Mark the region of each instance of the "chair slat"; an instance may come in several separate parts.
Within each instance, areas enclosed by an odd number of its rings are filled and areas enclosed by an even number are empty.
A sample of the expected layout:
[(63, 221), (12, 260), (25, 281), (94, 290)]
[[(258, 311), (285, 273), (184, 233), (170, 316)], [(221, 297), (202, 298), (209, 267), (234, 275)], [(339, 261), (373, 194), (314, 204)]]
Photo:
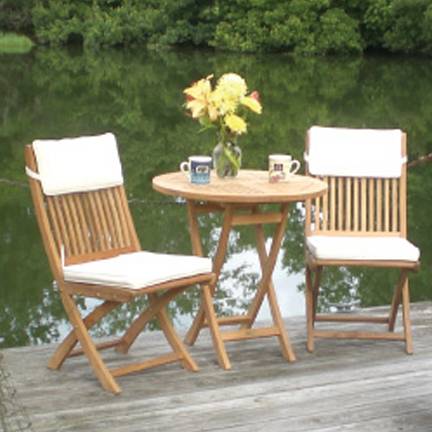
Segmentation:
[(400, 179), (392, 179), (333, 177), (326, 177), (328, 188), (328, 193), (322, 197), (314, 200), (313, 212), (314, 232), (329, 232), (333, 234), (340, 232), (356, 234), (361, 233), (365, 234), (378, 233), (399, 233), (401, 229), (400, 202)]
[(358, 231), (359, 229), (359, 183), (360, 179), (356, 178), (353, 178), (353, 185), (354, 183), (353, 192), (353, 231)]
[(391, 231), (396, 232), (400, 231), (399, 225), (398, 214), (398, 183), (397, 179), (392, 179), (391, 181), (391, 185), (392, 193), (391, 191), (392, 198), (392, 202), (391, 206), (392, 212), (392, 222), (391, 227), (392, 225)]
[(104, 190), (100, 192), (100, 198), (104, 213), (106, 217), (106, 221), (109, 234), (110, 238), (110, 244), (112, 248), (116, 248), (121, 247), (121, 243), (119, 241), (118, 236), (118, 232), (115, 225), (114, 220), (114, 213), (111, 208), (109, 202), (107, 191)]
[(105, 246), (107, 250), (111, 248), (111, 244), (112, 240), (110, 235), (110, 231), (109, 231), (107, 218), (102, 202), (101, 195), (101, 191), (96, 191), (91, 194), (94, 196), (96, 207), (99, 217), (101, 224), (102, 236), (105, 241)]
[(94, 215), (91, 206), (89, 194), (84, 192), (81, 196), (81, 201), (82, 199), (84, 213), (87, 221), (89, 232), (88, 237), (89, 235), (89, 241), (91, 245), (91, 252), (99, 251), (100, 247), (97, 228), (94, 219)]
[(363, 177), (360, 181), (361, 185), (361, 192), (360, 196), (361, 206), (361, 231), (364, 232), (367, 230), (367, 187), (366, 189), (367, 183), (367, 179)]
[(407, 207), (406, 198), (406, 166), (402, 173), (399, 185), (399, 212), (400, 230), (401, 236), (406, 237), (407, 233), (407, 210), (406, 205)]
[(118, 204), (115, 198), (113, 190), (109, 188), (106, 192), (109, 207), (111, 208), (112, 214), (112, 218), (117, 236), (119, 246), (125, 246), (127, 245), (121, 225), (119, 217), (119, 213)]
[(115, 187), (107, 190), (68, 194), (56, 196), (45, 197), (47, 213), (54, 239), (59, 252), (63, 244), (65, 249), (65, 257), (68, 263), (97, 258), (103, 256), (109, 256), (120, 251), (130, 251), (137, 250), (137, 240), (135, 231), (130, 232), (132, 223), (127, 203), (122, 201), (127, 197), (121, 193), (120, 187)]
[(61, 246), (64, 242), (59, 222), (58, 220), (54, 203), (54, 197), (50, 197), (47, 200), (46, 206), (48, 219), (52, 229), (54, 240), (59, 253)]
[(390, 230), (390, 183), (389, 179), (386, 178), (384, 181), (384, 231), (389, 232)]
[[(328, 230), (328, 191), (323, 197), (323, 216), (322, 229), (325, 230), (323, 231)], [(329, 183), (329, 179), (328, 177), (324, 177), (323, 179), (328, 185), (328, 187), (330, 187)]]
[(64, 247), (65, 256), (71, 255), (71, 244), (68, 231), (66, 227), (61, 206), (61, 197), (56, 195), (53, 199), (53, 206), (54, 212), (53, 216), (57, 221), (60, 233), (60, 246), (63, 245)]
[(368, 208), (369, 219), (368, 230), (370, 231), (374, 231), (375, 229), (375, 179), (371, 178), (369, 179), (368, 180), (368, 198), (369, 210)]
[(120, 221), (122, 226), (124, 227), (123, 231), (127, 244), (132, 244), (132, 238), (131, 233), (134, 232), (134, 227), (133, 229), (132, 224), (127, 207), (126, 209), (127, 199), (124, 190), (117, 187), (114, 191), (115, 195), (118, 205)]
[(351, 224), (351, 216), (352, 212), (351, 205), (352, 205), (351, 201), (352, 197), (352, 182), (350, 177), (346, 178), (345, 187), (345, 192), (346, 196), (345, 203), (346, 204), (345, 209), (345, 230), (349, 231), (352, 229)]
[(336, 181), (335, 177), (331, 177), (330, 180), (330, 213), (329, 217), (330, 225), (330, 230), (335, 230), (336, 226), (336, 189), (335, 184), (336, 186)]
[(382, 196), (383, 184), (383, 180), (381, 179), (377, 179), (377, 195), (376, 200), (377, 214), (376, 218), (377, 222), (377, 231), (382, 231), (382, 223), (383, 203)]
[(342, 231), (343, 227), (343, 219), (344, 201), (343, 196), (344, 198), (343, 190), (344, 192), (344, 185), (345, 179), (341, 177), (340, 176), (337, 180), (337, 229)]
[(70, 210), (71, 216), (75, 230), (78, 249), (78, 253), (81, 254), (86, 253), (86, 246), (84, 238), (84, 233), (78, 211), (78, 206), (74, 198), (74, 194), (70, 194), (72, 195), (67, 196), (68, 206)]
[(65, 257), (77, 254), (77, 245), (76, 238), (71, 218), (65, 197), (60, 195), (58, 200), (59, 206), (60, 216), (63, 220), (64, 228), (67, 232), (67, 236), (69, 240), (69, 247), (65, 249)]
[(79, 222), (79, 226), (81, 231), (81, 235), (83, 243), (82, 249), (84, 254), (92, 252), (92, 247), (90, 241), (90, 235), (91, 231), (89, 227), (87, 219), (85, 215), (84, 204), (83, 200), (81, 198), (81, 194), (72, 194), (72, 199), (74, 200)]
[(320, 218), (321, 208), (321, 197), (319, 197), (315, 199), (314, 214), (314, 225), (315, 225), (314, 229), (316, 230), (320, 230), (321, 228)]
[(92, 223), (95, 237), (97, 241), (97, 250), (106, 250), (108, 247), (105, 236), (104, 237), (104, 232), (102, 228), (101, 221), (95, 197), (93, 193), (89, 191), (88, 195), (88, 199), (91, 217), (92, 217)]
[(74, 201), (72, 195), (64, 195), (63, 198), (64, 209), (66, 216), (66, 220), (69, 225), (70, 223), (70, 233), (72, 241), (73, 249), (73, 255), (80, 254), (84, 253), (83, 246), (82, 233), (79, 225)]

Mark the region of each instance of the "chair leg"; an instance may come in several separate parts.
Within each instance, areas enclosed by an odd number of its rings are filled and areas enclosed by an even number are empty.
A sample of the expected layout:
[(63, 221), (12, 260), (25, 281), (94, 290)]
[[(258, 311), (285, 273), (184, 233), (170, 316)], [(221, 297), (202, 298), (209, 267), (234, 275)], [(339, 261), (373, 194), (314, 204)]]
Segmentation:
[(116, 351), (125, 354), (128, 352), (131, 346), (136, 339), (150, 320), (154, 318), (158, 311), (162, 308), (177, 295), (186, 289), (186, 287), (180, 287), (169, 291), (160, 296), (146, 309), (135, 319), (123, 335), (119, 344), (116, 348)]
[(405, 348), (407, 354), (413, 354), (413, 348), (412, 333), (410, 317), (410, 306), (409, 287), (409, 283), (407, 277), (403, 283), (402, 294), (403, 315), (403, 319), (405, 342)]
[[(180, 338), (177, 334), (171, 322), (165, 309), (163, 308), (158, 312), (157, 317), (160, 324), (162, 330), (168, 342), (181, 361), (183, 366), (187, 369), (195, 372), (199, 370), (198, 366), (191, 356), (183, 343)], [(152, 303), (155, 301), (151, 300), (149, 301)], [(152, 298), (155, 296), (151, 296)]]
[(403, 287), (404, 283), (407, 278), (407, 271), (401, 271), (399, 279), (395, 289), (390, 310), (388, 328), (390, 332), (394, 332), (395, 325), (399, 307), (402, 299), (402, 295)]
[[(48, 363), (48, 367), (55, 370), (60, 369), (62, 365), (77, 343), (78, 339), (75, 330), (72, 330), (61, 343), (51, 357)], [(84, 326), (88, 329), (94, 326), (98, 322), (107, 314), (122, 303), (106, 301), (97, 307), (83, 319)]]
[(312, 285), (312, 271), (307, 264), (305, 272), (306, 284), (305, 290), (306, 310), (307, 332), (307, 352), (313, 352), (314, 350), (314, 301), (313, 297), (314, 295)]
[(231, 365), (228, 356), (226, 352), (224, 343), (222, 337), (214, 308), (213, 302), (213, 298), (211, 293), (211, 289), (207, 284), (202, 287), (202, 301), (209, 329), (211, 333), (212, 338), (214, 347), (218, 358), (218, 362), (220, 366), (224, 369), (231, 369)]
[(306, 281), (305, 295), (306, 303), (307, 336), (307, 348), (308, 352), (313, 352), (315, 347), (314, 335), (314, 331), (318, 298), (320, 281), (322, 272), (322, 267), (318, 267), (316, 270), (312, 270), (309, 265), (306, 265), (305, 275)]
[(315, 323), (317, 309), (319, 290), (322, 272), (322, 267), (318, 267), (314, 273), (315, 275), (313, 282), (312, 288), (313, 296), (313, 322)]
[(122, 390), (113, 377), (104, 363), (89, 334), (76, 305), (71, 295), (69, 295), (63, 292), (61, 296), (66, 312), (75, 330), (75, 333), (80, 343), (85, 355), (86, 355), (95, 374), (99, 380), (103, 388), (115, 394), (119, 394)]

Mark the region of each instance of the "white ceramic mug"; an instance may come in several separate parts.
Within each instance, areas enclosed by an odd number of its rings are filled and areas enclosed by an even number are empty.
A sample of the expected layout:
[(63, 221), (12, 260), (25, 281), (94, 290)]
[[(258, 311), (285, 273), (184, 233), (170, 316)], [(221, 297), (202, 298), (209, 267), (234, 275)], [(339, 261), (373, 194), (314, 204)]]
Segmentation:
[(181, 162), (180, 166), (180, 170), (189, 176), (191, 183), (198, 184), (208, 184), (210, 181), (210, 172), (212, 165), (212, 158), (208, 156), (190, 156), (187, 161)]
[(274, 182), (282, 182), (287, 181), (298, 171), (300, 167), (300, 161), (293, 159), (291, 155), (281, 154), (270, 154), (269, 157), (269, 181), (273, 183)]

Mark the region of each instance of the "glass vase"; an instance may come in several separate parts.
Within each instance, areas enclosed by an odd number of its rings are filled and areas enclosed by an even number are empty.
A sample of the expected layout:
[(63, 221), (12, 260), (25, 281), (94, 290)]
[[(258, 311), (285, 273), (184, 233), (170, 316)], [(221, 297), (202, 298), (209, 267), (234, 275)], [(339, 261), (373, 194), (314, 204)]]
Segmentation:
[(231, 142), (219, 142), (216, 146), (213, 151), (213, 165), (217, 175), (220, 178), (233, 178), (237, 176), (241, 166), (241, 161), (242, 153), (240, 147), (235, 144)]

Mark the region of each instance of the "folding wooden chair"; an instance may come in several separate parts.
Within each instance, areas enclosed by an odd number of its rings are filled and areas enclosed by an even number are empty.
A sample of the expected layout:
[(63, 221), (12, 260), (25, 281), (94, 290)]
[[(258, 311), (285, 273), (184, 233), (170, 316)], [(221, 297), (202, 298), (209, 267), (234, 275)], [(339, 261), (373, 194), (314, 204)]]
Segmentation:
[[(418, 269), (420, 251), (407, 240), (406, 201), (406, 134), (399, 130), (382, 130), (327, 128), (314, 126), (307, 132), (305, 157), (308, 174), (321, 178), (328, 183), (328, 190), (325, 196), (307, 202), (305, 227), (306, 243), (306, 298), (307, 320), (307, 350), (314, 351), (314, 338), (380, 339), (405, 341), (406, 353), (413, 353), (409, 306), (408, 272)], [(394, 292), (389, 314), (385, 317), (367, 316), (358, 313), (338, 314), (317, 314), (317, 302), (322, 269), (327, 266), (364, 266), (400, 269), (400, 276)], [(379, 323), (387, 326), (387, 331), (348, 331), (315, 329), (315, 324), (322, 321), (330, 321), (338, 323)], [(401, 302), (403, 306), (403, 332), (394, 332), (398, 309)]]
[[(199, 369), (172, 326), (165, 307), (170, 300), (193, 284), (201, 284), (204, 294), (215, 280), (210, 259), (201, 257), (161, 254), (142, 251), (132, 220), (123, 184), (123, 177), (115, 137), (110, 133), (98, 136), (74, 138), (56, 141), (44, 140), (37, 141), (25, 147), (26, 171), (28, 175), (37, 219), (52, 272), (58, 287), (65, 310), (73, 329), (56, 350), (49, 362), (49, 368), (59, 369), (67, 357), (85, 353), (102, 387), (115, 394), (120, 393), (121, 389), (114, 378), (151, 367), (178, 361), (187, 369), (194, 371)], [(164, 334), (172, 349), (171, 353), (136, 364), (132, 364), (109, 370), (102, 359), (98, 350), (114, 347), (120, 352), (126, 353), (146, 324), (153, 318), (157, 319)], [(96, 345), (87, 331), (117, 306), (147, 294), (149, 306), (138, 316), (120, 339)], [(83, 319), (74, 300), (76, 296), (92, 297), (105, 300)], [(214, 313), (212, 304), (207, 304), (205, 310)], [(73, 350), (78, 341), (82, 345), (80, 349)], [(210, 295), (203, 295), (204, 302)]]

